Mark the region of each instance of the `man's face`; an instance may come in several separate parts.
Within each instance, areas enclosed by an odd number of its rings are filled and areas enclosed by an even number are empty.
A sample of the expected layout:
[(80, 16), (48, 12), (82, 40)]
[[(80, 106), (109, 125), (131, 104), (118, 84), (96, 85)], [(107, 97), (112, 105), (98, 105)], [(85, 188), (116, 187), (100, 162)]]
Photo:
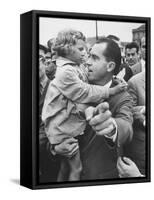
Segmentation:
[(95, 44), (92, 48), (90, 52), (90, 56), (87, 62), (88, 66), (89, 64), (88, 74), (88, 78), (89, 82), (97, 85), (101, 85), (99, 84), (101, 83), (103, 78), (107, 73), (107, 68), (108, 62), (106, 60), (105, 56), (103, 56), (103, 53), (106, 49), (107, 44), (106, 43), (103, 43), (99, 44)]
[(146, 48), (145, 50), (146, 43), (145, 38), (144, 36), (141, 40), (141, 56), (143, 60), (145, 60), (146, 54)]
[(50, 52), (45, 54), (45, 52), (44, 51), (40, 49), (39, 52), (39, 75), (41, 79), (45, 74), (45, 72), (46, 66), (47, 66), (50, 61), (51, 63), (51, 56)]
[(126, 62), (130, 65), (128, 66), (132, 66), (138, 62), (138, 56), (137, 49), (135, 48), (130, 48), (132, 49), (127, 48), (126, 51)]

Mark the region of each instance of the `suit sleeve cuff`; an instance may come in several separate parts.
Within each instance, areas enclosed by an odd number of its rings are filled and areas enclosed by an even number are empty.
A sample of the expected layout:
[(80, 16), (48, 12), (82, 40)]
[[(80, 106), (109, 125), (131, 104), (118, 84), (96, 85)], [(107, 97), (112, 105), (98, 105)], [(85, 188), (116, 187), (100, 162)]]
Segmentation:
[(112, 132), (110, 134), (106, 135), (105, 136), (105, 137), (111, 139), (114, 143), (116, 141), (117, 135), (117, 126), (116, 121), (112, 118), (114, 128)]

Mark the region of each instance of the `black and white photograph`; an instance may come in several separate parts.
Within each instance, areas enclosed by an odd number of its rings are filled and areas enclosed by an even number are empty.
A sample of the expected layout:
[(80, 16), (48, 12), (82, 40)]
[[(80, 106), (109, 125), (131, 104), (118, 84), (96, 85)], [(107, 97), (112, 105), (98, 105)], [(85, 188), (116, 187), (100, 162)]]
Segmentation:
[(38, 122), (35, 137), (35, 145), (37, 150), (33, 158), (36, 159), (35, 168), (35, 174), (37, 181), (37, 185), (46, 185), (50, 187), (59, 187), (92, 185), (122, 183), (145, 182), (150, 181), (150, 114), (150, 80), (149, 76), (150, 68), (150, 63), (148, 54), (150, 54), (149, 45), (150, 37), (148, 20), (145, 18), (99, 16), (89, 15), (89, 18), (79, 14), (71, 18), (71, 14), (67, 15), (53, 15), (48, 12), (47, 15), (37, 15), (37, 21), (35, 35), (35, 45), (36, 49), (33, 54), (36, 61), (36, 76), (37, 82), (36, 87), (37, 95), (36, 106), (38, 110), (36, 118)]
[(146, 176), (146, 150), (145, 145), (146, 139), (145, 128), (146, 124), (145, 115), (146, 111), (145, 98), (145, 73), (147, 69), (146, 62), (146, 28), (145, 23), (120, 22), (89, 20), (67, 19), (44, 17), (39, 17), (39, 88), (40, 96), (39, 113), (40, 117), (39, 132), (41, 140), (40, 144), (39, 177), (40, 182), (56, 182), (79, 181), (111, 179), (135, 177), (142, 177)]

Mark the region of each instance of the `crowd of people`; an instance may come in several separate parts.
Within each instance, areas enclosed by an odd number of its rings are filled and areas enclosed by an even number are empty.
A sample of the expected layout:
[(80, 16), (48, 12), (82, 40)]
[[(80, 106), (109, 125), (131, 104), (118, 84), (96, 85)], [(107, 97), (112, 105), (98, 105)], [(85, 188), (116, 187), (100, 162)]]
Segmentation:
[(94, 45), (87, 44), (86, 39), (82, 32), (70, 29), (60, 31), (55, 38), (50, 39), (47, 43), (47, 46), (39, 45), (39, 93), (39, 168), (40, 182), (55, 182), (88, 180), (107, 179), (130, 177), (141, 177), (146, 175), (145, 156), (145, 128), (146, 124), (145, 117), (145, 57), (146, 53), (145, 48), (145, 37), (142, 38), (140, 45), (134, 42), (128, 43), (125, 47), (125, 55), (121, 57), (120, 39), (114, 35), (110, 35), (106, 37), (100, 37)]

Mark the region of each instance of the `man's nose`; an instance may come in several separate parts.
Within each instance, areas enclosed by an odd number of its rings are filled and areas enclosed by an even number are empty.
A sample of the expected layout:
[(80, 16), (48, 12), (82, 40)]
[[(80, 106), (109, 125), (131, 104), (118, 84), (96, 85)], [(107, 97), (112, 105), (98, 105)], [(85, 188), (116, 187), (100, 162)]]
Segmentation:
[(130, 54), (130, 59), (134, 58), (132, 57), (134, 56)]
[(92, 65), (90, 59), (91, 58), (88, 58), (87, 63), (87, 65), (88, 67)]

